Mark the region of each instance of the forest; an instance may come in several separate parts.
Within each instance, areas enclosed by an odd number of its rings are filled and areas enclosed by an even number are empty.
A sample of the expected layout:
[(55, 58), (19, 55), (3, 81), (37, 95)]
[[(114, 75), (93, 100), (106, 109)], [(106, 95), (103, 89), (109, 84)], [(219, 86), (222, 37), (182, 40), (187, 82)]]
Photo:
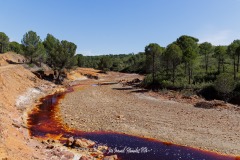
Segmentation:
[(240, 76), (239, 70), (240, 56), (240, 40), (234, 40), (228, 45), (222, 46), (224, 45), (215, 46), (208, 42), (199, 43), (198, 39), (194, 37), (186, 35), (183, 35), (179, 37), (172, 43), (165, 47), (155, 43), (146, 44), (145, 49), (143, 45), (144, 52), (124, 54), (126, 53), (116, 55), (112, 54), (96, 56), (85, 56), (81, 54), (76, 54), (77, 45), (66, 40), (59, 40), (49, 33), (44, 40), (41, 40), (35, 31), (29, 31), (24, 34), (20, 44), (14, 41), (10, 42), (8, 37), (4, 32), (0, 32), (0, 53), (11, 51), (22, 54), (28, 58), (28, 63), (41, 66), (41, 62), (50, 66), (55, 71), (57, 79), (61, 77), (61, 72), (65, 69), (71, 69), (77, 67), (86, 67), (99, 69), (105, 72), (109, 71), (113, 71), (129, 73), (136, 73), (145, 75), (145, 78), (142, 83), (143, 87), (155, 90), (164, 89), (175, 89), (173, 90), (190, 89), (200, 91), (204, 94), (206, 89), (209, 93), (215, 91), (227, 101), (230, 97), (238, 95), (240, 90), (239, 80)]

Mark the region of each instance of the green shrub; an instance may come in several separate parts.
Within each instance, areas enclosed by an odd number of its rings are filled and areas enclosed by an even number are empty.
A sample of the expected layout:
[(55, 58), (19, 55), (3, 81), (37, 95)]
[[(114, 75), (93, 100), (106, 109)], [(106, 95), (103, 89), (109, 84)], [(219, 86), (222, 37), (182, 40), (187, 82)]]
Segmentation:
[(148, 76), (147, 74), (143, 80), (141, 85), (144, 87), (146, 87), (152, 84), (152, 77), (149, 73)]
[(223, 73), (219, 75), (218, 75), (216, 80), (214, 84), (214, 86), (215, 90), (221, 93), (228, 94), (232, 92), (235, 88), (236, 84), (235, 86), (235, 82), (233, 76), (227, 73)]
[(162, 88), (162, 83), (163, 79), (162, 81), (163, 78), (161, 74), (159, 73), (157, 73), (156, 76), (156, 81), (154, 85), (153, 83), (152, 74), (150, 74), (146, 75), (144, 79), (141, 84), (142, 87), (154, 90), (157, 90)]
[(28, 65), (31, 69), (32, 68), (35, 66), (33, 63), (29, 63)]

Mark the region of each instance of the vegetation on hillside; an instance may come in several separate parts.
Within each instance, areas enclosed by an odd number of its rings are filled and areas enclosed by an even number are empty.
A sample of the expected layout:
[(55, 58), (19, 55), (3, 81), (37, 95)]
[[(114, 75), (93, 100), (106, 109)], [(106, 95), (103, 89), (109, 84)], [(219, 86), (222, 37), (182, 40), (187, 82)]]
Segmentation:
[[(215, 88), (220, 93), (229, 94), (229, 92), (234, 90), (235, 86), (239, 86), (240, 70), (239, 72), (240, 58), (240, 40), (234, 40), (231, 44), (224, 46), (215, 46), (208, 42), (199, 43), (197, 38), (185, 35), (180, 36), (174, 42), (170, 43), (167, 47), (163, 47), (155, 43), (151, 43), (145, 46), (145, 51), (135, 54), (134, 53), (113, 55), (114, 54), (95, 56), (84, 56), (81, 54), (76, 54), (77, 46), (73, 43), (66, 40), (59, 40), (49, 33), (43, 41), (42, 41), (35, 31), (29, 31), (24, 34), (21, 44), (14, 42), (10, 42), (8, 36), (4, 33), (0, 31), (0, 52), (13, 51), (17, 53), (25, 55), (29, 59), (29, 63), (34, 63), (40, 66), (42, 62), (48, 64), (54, 71), (56, 79), (60, 81), (62, 73), (64, 69), (70, 69), (75, 66), (99, 69), (105, 72), (110, 71), (117, 71), (121, 72), (145, 74), (145, 78), (142, 84), (143, 87), (154, 89), (166, 88), (177, 89), (182, 89), (186, 88), (195, 89), (202, 89), (205, 87), (210, 87)], [(226, 75), (228, 75), (228, 81), (223, 80)], [(226, 83), (232, 83), (231, 77), (235, 85)]]

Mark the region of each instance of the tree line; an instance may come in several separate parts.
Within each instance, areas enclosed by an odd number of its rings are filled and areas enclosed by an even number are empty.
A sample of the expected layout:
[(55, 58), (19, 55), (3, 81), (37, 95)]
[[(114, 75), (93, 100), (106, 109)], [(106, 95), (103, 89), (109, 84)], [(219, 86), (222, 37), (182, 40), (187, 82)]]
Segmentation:
[[(208, 42), (199, 43), (198, 39), (194, 37), (186, 35), (182, 35), (173, 42), (165, 47), (163, 47), (156, 43), (151, 43), (146, 46), (144, 51), (136, 54), (131, 53), (129, 54), (112, 55), (94, 56), (88, 56), (78, 55), (78, 66), (83, 67), (89, 67), (99, 69), (106, 71), (115, 71), (145, 74), (145, 79), (143, 85), (163, 88), (202, 88), (206, 86), (214, 84), (214, 83), (219, 75), (224, 74), (225, 79), (229, 80), (226, 82), (232, 82), (232, 79), (236, 84), (239, 80), (240, 44), (240, 40), (234, 40), (230, 45), (221, 45), (215, 46)], [(222, 86), (215, 88), (223, 88)]]
[(240, 52), (240, 40), (234, 40), (231, 44), (215, 46), (208, 42), (199, 43), (198, 39), (194, 37), (186, 35), (182, 35), (173, 42), (167, 46), (163, 47), (156, 43), (151, 43), (146, 46), (144, 52), (114, 55), (114, 54), (97, 56), (84, 56), (81, 54), (76, 54), (77, 46), (72, 42), (65, 40), (59, 40), (50, 34), (47, 34), (46, 38), (42, 41), (35, 31), (29, 31), (24, 34), (20, 45), (18, 42), (9, 42), (8, 36), (4, 33), (0, 31), (0, 52), (13, 51), (17, 53), (25, 55), (29, 59), (29, 63), (36, 63), (38, 64), (45, 63), (52, 67), (55, 72), (58, 79), (63, 68), (70, 69), (75, 66), (96, 68), (105, 71), (116, 71), (132, 73), (138, 73), (146, 75), (144, 82), (145, 86), (157, 86), (169, 88), (202, 87), (205, 85), (211, 84), (216, 81), (218, 75), (223, 74), (228, 74), (228, 77), (233, 78), (234, 82), (238, 82), (239, 78)]
[(146, 46), (144, 51), (136, 54), (105, 55), (101, 56), (88, 56), (78, 55), (78, 66), (85, 67), (89, 67), (99, 69), (106, 71), (116, 71), (132, 73), (138, 73), (146, 75), (142, 85), (145, 87), (155, 89), (163, 88), (178, 89), (190, 88), (191, 89), (202, 89), (209, 86), (222, 93), (230, 93), (239, 86), (239, 79), (240, 75), (239, 71), (240, 53), (240, 40), (235, 40), (228, 45), (221, 45), (215, 46), (208, 42), (199, 43), (198, 39), (194, 37), (186, 35), (182, 35), (173, 42), (165, 47), (163, 47), (156, 43), (151, 43)]
[(233, 78), (237, 83), (239, 79), (239, 71), (240, 49), (240, 40), (234, 40), (231, 44), (224, 46), (215, 46), (208, 42), (198, 43), (199, 41), (197, 38), (189, 36), (183, 35), (178, 38), (173, 42), (166, 47), (162, 47), (155, 43), (147, 45), (145, 48), (147, 73), (151, 74), (151, 83), (155, 84), (156, 83), (160, 85), (170, 86), (181, 87), (185, 85), (192, 86), (198, 86), (203, 84), (212, 83), (217, 79), (217, 76), (224, 73)]

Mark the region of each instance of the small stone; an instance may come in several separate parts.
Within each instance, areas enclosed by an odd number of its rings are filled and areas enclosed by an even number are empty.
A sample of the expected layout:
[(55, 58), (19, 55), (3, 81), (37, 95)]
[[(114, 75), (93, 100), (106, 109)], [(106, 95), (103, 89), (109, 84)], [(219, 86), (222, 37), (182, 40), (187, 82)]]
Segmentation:
[(20, 128), (21, 126), (20, 122), (19, 122), (15, 120), (14, 119), (12, 125), (17, 128)]
[(123, 120), (121, 119), (124, 119), (124, 115), (119, 115), (118, 114), (117, 119)]
[(109, 149), (108, 148), (107, 146), (98, 146), (97, 150), (98, 148), (98, 150), (103, 152)]
[(95, 146), (93, 145), (97, 144), (93, 141), (85, 139), (84, 140), (83, 138), (84, 142), (85, 140), (89, 147)]
[(78, 160), (89, 160), (87, 157), (83, 156)]
[(95, 142), (91, 141), (92, 140), (82, 139), (77, 139), (75, 140), (73, 145), (76, 147), (86, 148), (91, 147), (95, 145)]
[(50, 144), (48, 145), (47, 145), (46, 149), (53, 149), (54, 147), (54, 146)]
[(96, 154), (96, 158), (101, 159), (105, 156), (102, 154), (98, 154), (97, 156)]
[(88, 146), (88, 144), (84, 141), (80, 139), (76, 139), (74, 145), (74, 146), (83, 148), (87, 148)]
[(71, 152), (67, 151), (63, 151), (62, 153), (65, 158), (69, 159), (73, 159), (74, 158), (74, 154)]
[(113, 155), (111, 156), (107, 156), (102, 159), (104, 160), (117, 160), (118, 159), (117, 155)]
[(56, 149), (52, 151), (52, 154), (58, 157), (61, 157), (63, 154), (57, 150)]
[(73, 145), (74, 141), (75, 141), (73, 137), (71, 137), (67, 139), (66, 145), (69, 147), (71, 147)]

